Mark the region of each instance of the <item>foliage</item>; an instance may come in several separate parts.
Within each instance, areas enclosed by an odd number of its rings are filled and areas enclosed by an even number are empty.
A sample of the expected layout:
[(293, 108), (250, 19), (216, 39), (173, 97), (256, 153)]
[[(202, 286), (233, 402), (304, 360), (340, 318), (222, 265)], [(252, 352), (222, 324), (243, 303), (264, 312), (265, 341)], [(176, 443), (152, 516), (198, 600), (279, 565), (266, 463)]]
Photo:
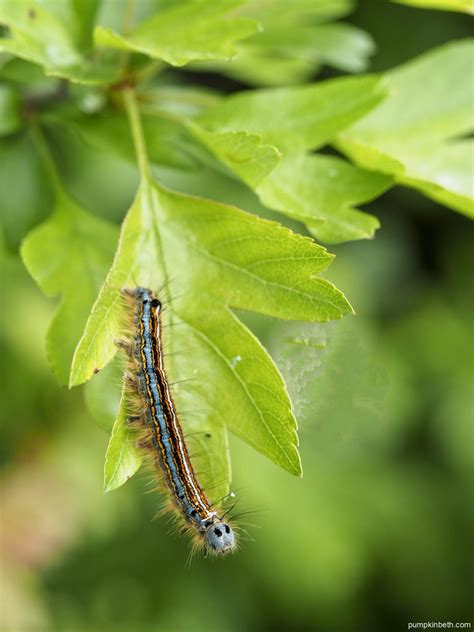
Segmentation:
[(428, 8), (451, 11), (458, 11), (470, 14), (474, 14), (474, 9), (472, 0), (391, 0), (393, 1), (421, 8)]
[(374, 51), (374, 43), (369, 34), (347, 23), (332, 21), (350, 13), (353, 7), (353, 0), (318, 0), (312, 3), (305, 0), (296, 0), (290, 4), (284, 0), (274, 0), (270, 3), (259, 0), (251, 0), (242, 6), (240, 13), (259, 22), (264, 27), (254, 37), (243, 40), (239, 45), (237, 54), (225, 63), (215, 61), (192, 66), (197, 70), (214, 70), (252, 85), (263, 86), (296, 84), (309, 80), (323, 63), (348, 72), (359, 72), (366, 68), (370, 56)]
[[(189, 195), (184, 176), (208, 171), (224, 177), (264, 215), (272, 211), (304, 225), (314, 238), (332, 244), (373, 237), (380, 220), (359, 208), (397, 184), (410, 187), (466, 215), (473, 215), (469, 173), (471, 141), (467, 139), (473, 84), (466, 80), (472, 63), (473, 45), (465, 40), (441, 47), (381, 76), (363, 75), (307, 82), (322, 63), (350, 72), (365, 70), (374, 42), (362, 31), (335, 20), (347, 14), (354, 4), (348, 0), (287, 3), (233, 0), (171, 0), (165, 3), (139, 3), (135, 20), (130, 2), (124, 5), (121, 25), (109, 2), (64, 0), (59, 9), (55, 0), (0, 0), (0, 22), (6, 25), (1, 37), (0, 100), (3, 168), (8, 177), (22, 160), (30, 166), (34, 192), (27, 198), (21, 187), (7, 183), (6, 209), (21, 209), (18, 223), (5, 220), (6, 238), (13, 245), (33, 226), (20, 248), (25, 265), (46, 295), (63, 297), (46, 337), (50, 364), (60, 381), (75, 387), (101, 371), (100, 386), (87, 388), (87, 402), (109, 430), (110, 415), (117, 414), (106, 459), (106, 490), (118, 488), (140, 465), (126, 429), (124, 401), (120, 405), (113, 380), (118, 368), (106, 369), (116, 353), (114, 340), (121, 332), (123, 311), (118, 290), (138, 284), (166, 289), (169, 324), (178, 323), (168, 343), (172, 353), (186, 348), (186, 356), (171, 355), (168, 368), (173, 379), (195, 378), (194, 384), (176, 391), (179, 408), (205, 410), (196, 420), (186, 421), (186, 430), (210, 433), (200, 468), (219, 497), (228, 489), (230, 478), (227, 429), (290, 473), (301, 475), (295, 419), (285, 384), (270, 355), (233, 310), (244, 310), (280, 319), (323, 323), (353, 312), (346, 296), (321, 275), (334, 258), (322, 245), (275, 222), (231, 205), (230, 193), (223, 202)], [(96, 208), (87, 211), (68, 189), (65, 165), (79, 142), (99, 155), (131, 162), (138, 172), (139, 186), (120, 230)], [(186, 65), (194, 72), (213, 70), (260, 87), (227, 95), (184, 85), (175, 67)], [(182, 177), (178, 192), (166, 188), (163, 166)], [(353, 162), (327, 153), (328, 145), (342, 152)], [(49, 209), (53, 214), (37, 227)]]
[(471, 158), (473, 150), (473, 142), (469, 135), (473, 132), (472, 105), (474, 98), (474, 84), (464, 79), (469, 75), (474, 59), (474, 44), (469, 41), (453, 42), (427, 54), (385, 75), (390, 96), (381, 105), (349, 130), (342, 133), (338, 146), (362, 166), (392, 174), (397, 182), (416, 188), (430, 197), (469, 216), (473, 217)]

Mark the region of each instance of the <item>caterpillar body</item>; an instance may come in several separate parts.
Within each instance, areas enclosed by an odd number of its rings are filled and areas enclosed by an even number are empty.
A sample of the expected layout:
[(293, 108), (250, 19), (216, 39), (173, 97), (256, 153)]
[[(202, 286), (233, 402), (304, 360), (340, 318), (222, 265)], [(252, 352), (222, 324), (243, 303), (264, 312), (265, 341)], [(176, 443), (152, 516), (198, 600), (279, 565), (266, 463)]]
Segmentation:
[(116, 342), (128, 355), (128, 369), (125, 375), (126, 383), (133, 397), (138, 396), (138, 404), (128, 419), (131, 426), (137, 430), (139, 437), (136, 445), (151, 458), (151, 462), (171, 500), (170, 506), (185, 530), (190, 533), (196, 543), (205, 553), (226, 554), (234, 550), (235, 546), (234, 530), (208, 499), (196, 477), (173, 399), (163, 360), (162, 327), (162, 304), (153, 291), (143, 287), (122, 290), (122, 294), (128, 302), (135, 335), (129, 340), (120, 340)]

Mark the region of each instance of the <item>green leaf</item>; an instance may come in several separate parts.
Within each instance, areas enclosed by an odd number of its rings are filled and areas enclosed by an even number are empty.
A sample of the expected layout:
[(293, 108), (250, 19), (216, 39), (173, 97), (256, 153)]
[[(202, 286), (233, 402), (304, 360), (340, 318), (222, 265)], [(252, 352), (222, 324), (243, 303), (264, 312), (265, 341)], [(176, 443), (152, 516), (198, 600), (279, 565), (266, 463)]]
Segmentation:
[(86, 404), (90, 412), (99, 426), (109, 433), (111, 432), (118, 414), (121, 397), (121, 387), (123, 372), (123, 364), (119, 362), (114, 361), (97, 374), (85, 385), (84, 394)]
[(1, 79), (14, 83), (27, 84), (31, 85), (39, 82), (54, 81), (46, 78), (42, 70), (38, 65), (17, 57), (5, 53), (0, 56), (0, 75)]
[(240, 9), (240, 15), (253, 19), (262, 24), (263, 30), (238, 44), (238, 55), (225, 63), (217, 61), (194, 64), (193, 70), (214, 70), (250, 84), (271, 86), (301, 83), (311, 78), (316, 72), (321, 64), (326, 63), (351, 72), (365, 69), (369, 55), (373, 53), (374, 45), (369, 35), (351, 25), (341, 24), (334, 25), (323, 23), (350, 13), (355, 3), (351, 0), (273, 0), (269, 3), (258, 0), (250, 0)]
[(8, 26), (9, 36), (0, 38), (0, 51), (4, 51), (43, 66), (47, 75), (62, 77), (82, 83), (94, 83), (111, 82), (118, 78), (118, 70), (113, 58), (107, 59), (91, 49), (91, 30), (98, 0), (84, 0), (80, 4), (75, 0), (63, 0), (59, 3), (55, 0), (0, 0), (0, 22)]
[(205, 145), (217, 157), (252, 188), (256, 188), (260, 181), (273, 169), (280, 159), (280, 154), (274, 146), (263, 144), (260, 135), (244, 132), (210, 132), (195, 124), (189, 123), (192, 134)]
[(273, 25), (262, 19), (264, 31), (239, 44), (239, 53), (231, 60), (224, 62), (209, 62), (192, 65), (194, 70), (213, 70), (250, 84), (268, 86), (286, 85), (304, 82), (313, 76), (323, 63), (348, 72), (359, 72), (366, 69), (369, 58), (374, 52), (375, 46), (371, 37), (362, 30), (347, 24), (318, 24), (310, 26), (306, 20), (301, 24), (295, 23), (290, 25), (279, 20)]
[(140, 455), (134, 446), (133, 439), (131, 432), (127, 424), (126, 398), (122, 397), (119, 410), (113, 427), (105, 458), (104, 473), (104, 492), (107, 493), (119, 487), (137, 472), (142, 462)]
[[(220, 131), (209, 132), (195, 124), (191, 125), (192, 132), (212, 153), (255, 191), (264, 205), (303, 222), (318, 239), (332, 243), (372, 237), (379, 224), (376, 218), (354, 208), (355, 205), (365, 203), (378, 196), (392, 184), (392, 177), (356, 168), (337, 158), (309, 155), (298, 152), (294, 148), (312, 148), (325, 142), (339, 129), (378, 103), (381, 98), (377, 79), (372, 76), (351, 79), (335, 80), (307, 87), (256, 91), (226, 98), (198, 117), (198, 123)], [(284, 151), (283, 159), (278, 163), (279, 154), (271, 141)], [(252, 131), (224, 131), (241, 126)]]
[(474, 15), (474, 4), (473, 0), (392, 0), (392, 2), (396, 2), (413, 6), (419, 8), (434, 9), (450, 11), (458, 11)]
[(288, 154), (257, 189), (261, 202), (268, 207), (304, 222), (313, 235), (320, 240), (331, 243), (338, 243), (354, 239), (371, 238), (379, 225), (379, 221), (373, 216), (355, 209), (353, 206), (367, 202), (383, 193), (392, 183), (392, 178), (378, 173), (366, 171), (353, 166), (338, 158), (320, 155)]
[(122, 387), (123, 362), (113, 361), (85, 385), (85, 400), (89, 410), (99, 425), (111, 435), (109, 440), (104, 467), (104, 492), (106, 493), (120, 486), (135, 474), (143, 461), (140, 452), (135, 449), (134, 438), (127, 424), (127, 412), (125, 404), (126, 399), (122, 397)]
[(11, 134), (17, 132), (22, 126), (21, 100), (18, 91), (12, 86), (10, 84), (0, 83), (0, 136)]
[(197, 119), (198, 123), (214, 131), (224, 132), (233, 131), (245, 131), (262, 135), (263, 142), (276, 146), (280, 150), (298, 151), (317, 148), (332, 139), (339, 131), (348, 126), (372, 109), (384, 96), (378, 77), (373, 76), (328, 80), (324, 82), (306, 86), (257, 90), (239, 93), (223, 99), (220, 103), (206, 111)]
[(355, 205), (366, 203), (380, 195), (393, 184), (391, 176), (360, 169), (338, 158), (320, 155), (288, 154), (278, 163), (280, 156), (274, 147), (262, 144), (259, 135), (240, 132), (211, 133), (194, 124), (191, 128), (193, 133), (226, 165), (257, 193), (262, 204), (287, 216), (303, 222), (316, 238), (329, 243), (338, 243), (356, 239), (371, 238), (379, 225), (378, 218), (355, 209)]
[(474, 218), (474, 200), (472, 179), (474, 158), (474, 142), (470, 139), (455, 141), (449, 141), (429, 155), (425, 147), (415, 149), (406, 163), (408, 173), (398, 180), (403, 184), (415, 188), (431, 198), (446, 206), (465, 214), (469, 217)]
[(94, 217), (79, 207), (63, 193), (58, 192), (52, 217), (30, 232), (22, 244), (21, 252), (23, 260), (30, 273), (45, 294), (49, 296), (62, 295), (62, 300), (49, 328), (47, 338), (47, 352), (52, 368), (61, 383), (67, 383), (73, 352), (85, 324), (92, 305), (105, 276), (106, 271), (112, 258), (117, 235), (115, 227)]
[(178, 4), (168, 7), (143, 22), (126, 35), (120, 35), (108, 28), (96, 27), (94, 36), (97, 45), (139, 52), (164, 61), (174, 66), (182, 66), (193, 60), (224, 59), (232, 57), (235, 53), (235, 42), (251, 35), (259, 28), (255, 21), (240, 17), (230, 16), (229, 12), (242, 4), (242, 0), (184, 0)]
[(294, 21), (297, 23), (312, 21), (321, 22), (342, 17), (350, 13), (353, 9), (355, 4), (354, 0), (294, 0), (290, 3), (286, 0), (274, 0), (267, 2), (260, 0), (248, 0), (242, 8), (241, 13), (256, 20), (264, 20), (265, 26), (269, 23), (289, 24)]
[[(74, 355), (70, 384), (77, 385), (89, 379), (95, 368), (103, 368), (117, 352), (113, 341), (121, 333), (124, 314), (119, 289), (140, 284), (157, 289), (165, 283), (171, 297), (165, 324), (180, 323), (178, 327), (165, 330), (165, 343), (173, 354), (169, 357), (168, 371), (172, 380), (196, 377), (188, 389), (174, 389), (179, 409), (206, 409), (205, 427), (216, 440), (206, 451), (209, 459), (220, 465), (219, 478), (221, 491), (228, 487), (229, 479), (225, 433), (228, 428), (276, 463), (294, 474), (299, 474), (301, 469), (297, 448), (296, 424), (282, 379), (271, 359), (259, 342), (242, 324), (229, 308), (247, 309), (280, 318), (322, 321), (338, 318), (352, 310), (342, 293), (318, 275), (334, 258), (325, 249), (277, 224), (219, 203), (176, 193), (162, 188), (145, 178), (123, 225), (115, 260), (89, 318), (84, 334)], [(175, 350), (186, 351), (185, 356), (174, 355)]]
[(385, 80), (390, 94), (376, 109), (349, 129), (340, 134), (337, 146), (362, 167), (382, 171), (395, 177), (396, 182), (415, 188), (455, 210), (473, 217), (472, 188), (470, 172), (472, 168), (472, 142), (462, 139), (472, 131), (472, 111), (474, 100), (474, 83), (470, 80), (474, 58), (474, 47), (472, 41), (459, 41), (438, 48), (388, 73)]
[(302, 55), (310, 58), (313, 50), (317, 60), (321, 63), (327, 64), (344, 71), (353, 73), (365, 70), (369, 64), (369, 60), (375, 51), (375, 43), (368, 33), (350, 24), (327, 24), (307, 30), (307, 35), (304, 41)]

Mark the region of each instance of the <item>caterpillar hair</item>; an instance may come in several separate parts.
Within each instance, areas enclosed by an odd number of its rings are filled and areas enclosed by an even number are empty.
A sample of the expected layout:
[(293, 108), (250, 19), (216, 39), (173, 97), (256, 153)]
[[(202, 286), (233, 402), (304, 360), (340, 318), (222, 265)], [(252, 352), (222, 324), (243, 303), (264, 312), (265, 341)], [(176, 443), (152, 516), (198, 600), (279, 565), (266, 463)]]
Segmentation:
[(130, 338), (117, 341), (117, 345), (128, 355), (128, 367), (124, 377), (127, 386), (130, 404), (129, 424), (137, 433), (137, 446), (148, 458), (158, 478), (159, 486), (167, 492), (170, 500), (166, 509), (171, 510), (185, 531), (191, 535), (196, 546), (208, 553), (223, 555), (233, 551), (236, 546), (235, 531), (221, 512), (209, 500), (198, 481), (192, 465), (185, 439), (173, 399), (163, 360), (162, 327), (162, 304), (154, 292), (143, 287), (125, 289), (121, 291), (128, 304), (131, 323), (134, 333)]

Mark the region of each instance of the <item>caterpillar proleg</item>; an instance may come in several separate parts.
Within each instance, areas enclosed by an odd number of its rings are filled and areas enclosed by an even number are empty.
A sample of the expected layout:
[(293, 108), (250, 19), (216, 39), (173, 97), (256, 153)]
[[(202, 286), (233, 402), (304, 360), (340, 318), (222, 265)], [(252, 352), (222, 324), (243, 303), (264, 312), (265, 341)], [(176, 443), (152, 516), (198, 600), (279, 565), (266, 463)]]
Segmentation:
[(131, 393), (138, 400), (129, 417), (129, 423), (138, 433), (137, 446), (151, 457), (152, 464), (172, 502), (172, 509), (183, 524), (184, 530), (189, 532), (204, 551), (222, 555), (235, 549), (235, 535), (233, 529), (208, 499), (196, 477), (173, 399), (163, 360), (162, 327), (162, 304), (156, 295), (149, 289), (139, 287), (121, 291), (127, 300), (133, 317), (134, 336), (129, 340), (121, 340), (116, 343), (127, 353), (129, 366), (125, 376), (126, 383)]

